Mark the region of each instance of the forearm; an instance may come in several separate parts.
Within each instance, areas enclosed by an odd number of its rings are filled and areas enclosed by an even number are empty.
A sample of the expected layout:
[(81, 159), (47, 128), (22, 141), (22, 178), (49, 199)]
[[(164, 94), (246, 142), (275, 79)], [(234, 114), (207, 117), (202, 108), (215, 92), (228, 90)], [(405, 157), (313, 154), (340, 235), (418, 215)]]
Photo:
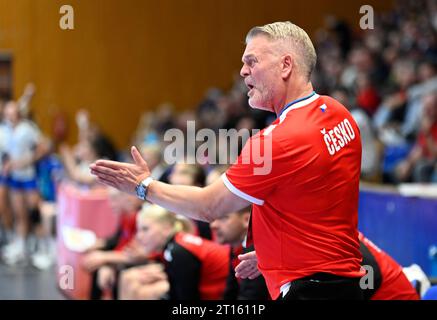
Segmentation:
[(133, 295), (133, 299), (148, 300), (154, 299), (158, 299), (168, 292), (169, 288), (169, 284), (167, 280), (159, 280), (157, 282), (145, 285), (140, 285), (136, 288), (135, 289)]
[(147, 196), (147, 200), (153, 203), (165, 208), (173, 213), (180, 214), (186, 217), (207, 222), (213, 220), (214, 204), (214, 200), (207, 196), (207, 191), (203, 188), (193, 186), (171, 185), (163, 183), (159, 181), (154, 181), (150, 184)]
[(427, 135), (429, 136), (426, 136), (426, 141), (427, 147), (431, 157), (433, 158), (437, 158), (437, 145), (434, 139), (431, 135)]
[(66, 170), (69, 177), (73, 180), (79, 183), (84, 184), (90, 185), (91, 184), (95, 181), (94, 177), (90, 174), (85, 173), (80, 170), (76, 164), (74, 158), (70, 156), (64, 156), (63, 160), (64, 166)]
[[(157, 181), (152, 181), (148, 187), (146, 199), (177, 214), (180, 214), (193, 219), (209, 222), (221, 217), (224, 214), (237, 211), (249, 205), (248, 201), (234, 194), (228, 190), (223, 181), (220, 179), (205, 188), (190, 186), (182, 186), (170, 185)], [(139, 183), (151, 175), (145, 160), (141, 156), (137, 149), (134, 146), (131, 151), (135, 164), (123, 163), (105, 160), (99, 160), (94, 164), (91, 165), (91, 173), (97, 176), (99, 182), (110, 186), (131, 194), (135, 194), (135, 188)]]
[(123, 252), (115, 251), (109, 251), (104, 253), (106, 254), (105, 260), (107, 264), (120, 264), (129, 263), (130, 261), (129, 257), (125, 254)]
[(421, 147), (417, 145), (412, 149), (412, 150), (405, 161), (410, 168), (422, 157), (423, 153), (423, 151)]

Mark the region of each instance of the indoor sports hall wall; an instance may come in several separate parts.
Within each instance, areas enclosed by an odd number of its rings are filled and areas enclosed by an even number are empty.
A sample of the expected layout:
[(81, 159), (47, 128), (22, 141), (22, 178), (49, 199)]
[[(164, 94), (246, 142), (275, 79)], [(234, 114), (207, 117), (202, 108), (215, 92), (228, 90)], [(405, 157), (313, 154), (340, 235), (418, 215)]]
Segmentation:
[[(304, 3), (288, 0), (274, 0), (267, 2), (259, 0), (158, 0), (0, 0), (0, 53), (9, 53), (13, 59), (13, 92), (15, 97), (19, 96), (28, 81), (36, 83), (37, 93), (33, 105), (37, 121), (46, 132), (50, 131), (53, 114), (62, 109), (68, 117), (70, 125), (70, 142), (75, 139), (74, 113), (79, 108), (89, 108), (91, 116), (115, 141), (118, 147), (126, 147), (141, 112), (167, 101), (182, 109), (191, 108), (201, 99), (207, 88), (214, 86), (227, 89), (241, 66), (240, 58), (244, 48), (243, 39), (250, 27), (278, 20), (291, 20), (305, 28), (311, 34), (324, 23), (325, 13), (332, 13), (349, 21), (355, 29), (359, 27), (359, 7), (364, 4), (370, 4), (377, 10), (385, 10), (391, 7), (393, 1), (334, 1), (314, 0)], [(75, 29), (67, 31), (59, 29), (60, 7), (69, 3), (74, 9)]]
[(360, 192), (359, 209), (359, 230), (381, 248), (391, 255), (397, 262), (406, 267), (412, 264), (418, 264), (429, 277), (437, 278), (437, 239), (437, 222), (435, 218), (437, 211), (437, 198), (428, 198), (404, 196), (395, 191), (388, 191), (381, 188), (372, 187), (374, 188), (361, 188)]

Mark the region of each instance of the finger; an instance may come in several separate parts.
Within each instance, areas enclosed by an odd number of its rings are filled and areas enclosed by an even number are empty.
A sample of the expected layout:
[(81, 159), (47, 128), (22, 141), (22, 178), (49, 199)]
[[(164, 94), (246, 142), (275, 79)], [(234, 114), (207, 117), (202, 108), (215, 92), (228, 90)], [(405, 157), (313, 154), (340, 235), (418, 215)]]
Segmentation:
[(99, 183), (113, 187), (117, 189), (117, 185), (113, 182), (108, 180), (106, 180), (102, 178), (98, 177), (97, 180)]
[(249, 260), (256, 259), (256, 252), (254, 251), (244, 254), (242, 254), (238, 255), (238, 259), (242, 261), (245, 260)]
[(244, 260), (240, 262), (237, 266), (237, 267), (244, 268), (251, 268), (254, 264), (255, 266), (257, 262), (254, 260)]
[(104, 174), (113, 176), (120, 175), (121, 173), (122, 168), (116, 169), (108, 167), (98, 166), (95, 167), (90, 169), (93, 174), (98, 173), (96, 174), (102, 173)]
[(245, 261), (240, 262), (237, 266), (236, 265), (235, 271), (240, 273), (244, 271), (248, 267), (248, 263)]
[(143, 158), (138, 150), (135, 146), (132, 146), (131, 150), (131, 154), (136, 164), (142, 166), (147, 165), (146, 161)]
[(258, 271), (256, 271), (252, 273), (247, 277), (251, 280), (252, 280), (258, 277), (259, 275), (260, 277), (260, 272)]
[(236, 267), (236, 274), (237, 274), (242, 277), (245, 278), (250, 274), (253, 269), (251, 269), (251, 268), (247, 266), (244, 266), (238, 269)]
[(115, 188), (117, 188), (117, 186), (111, 182), (110, 182), (103, 180), (98, 180), (98, 184), (99, 183), (103, 185), (108, 186)]
[(113, 183), (115, 183), (117, 182), (119, 177), (117, 176), (110, 175), (103, 173), (97, 173), (96, 176), (97, 177), (104, 180), (109, 181)]
[(245, 267), (243, 263), (242, 262), (238, 264), (235, 268), (235, 272), (238, 273), (242, 273), (244, 271)]
[(115, 161), (107, 160), (97, 160), (94, 164), (95, 167), (104, 167), (111, 168), (116, 170), (128, 167), (129, 165), (128, 163), (124, 163)]
[(237, 278), (244, 279), (248, 278), (248, 274), (247, 272), (245, 273), (235, 273), (235, 275)]

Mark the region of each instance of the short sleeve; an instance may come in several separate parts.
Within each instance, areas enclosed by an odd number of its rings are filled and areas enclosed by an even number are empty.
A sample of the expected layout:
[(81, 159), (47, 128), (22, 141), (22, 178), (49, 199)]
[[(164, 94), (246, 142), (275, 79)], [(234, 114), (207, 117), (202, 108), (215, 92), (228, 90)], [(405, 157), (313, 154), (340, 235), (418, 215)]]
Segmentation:
[(286, 152), (279, 143), (275, 141), (275, 137), (272, 133), (272, 131), (267, 128), (248, 140), (236, 162), (222, 175), (222, 179), (227, 188), (236, 195), (254, 204), (262, 206), (265, 200), (272, 191), (283, 181), (289, 178), (292, 173), (291, 169), (293, 156), (290, 152)]

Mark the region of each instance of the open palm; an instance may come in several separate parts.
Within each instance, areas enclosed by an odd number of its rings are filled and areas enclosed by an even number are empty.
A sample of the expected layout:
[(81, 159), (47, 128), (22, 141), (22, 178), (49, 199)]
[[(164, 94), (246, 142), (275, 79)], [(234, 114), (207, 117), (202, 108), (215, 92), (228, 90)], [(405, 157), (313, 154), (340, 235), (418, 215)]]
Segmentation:
[(134, 163), (127, 163), (105, 160), (99, 160), (90, 166), (91, 173), (97, 177), (98, 181), (104, 184), (115, 188), (121, 191), (131, 194), (135, 194), (135, 189), (138, 184), (150, 175), (150, 171), (146, 162), (142, 157), (136, 147), (131, 147), (131, 154), (134, 160)]

